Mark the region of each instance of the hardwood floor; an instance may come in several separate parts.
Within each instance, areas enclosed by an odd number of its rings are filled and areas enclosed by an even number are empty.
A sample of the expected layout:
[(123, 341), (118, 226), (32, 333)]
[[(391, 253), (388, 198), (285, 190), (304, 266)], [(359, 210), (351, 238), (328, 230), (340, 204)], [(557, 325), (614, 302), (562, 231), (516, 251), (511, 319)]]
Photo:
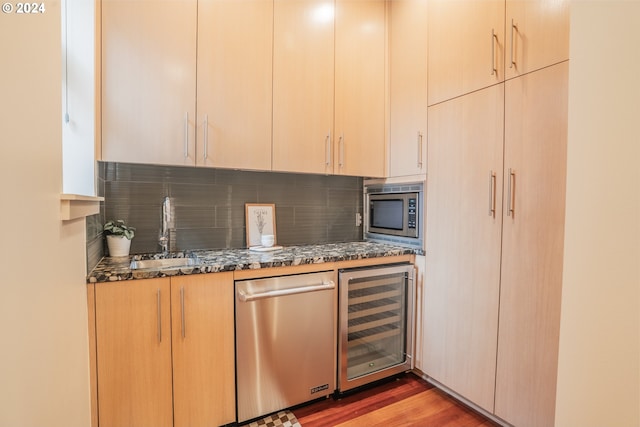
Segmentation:
[(425, 381), (413, 374), (406, 374), (397, 379), (335, 399), (322, 400), (292, 410), (302, 427), (407, 427), (411, 426), (428, 427), (479, 427), (498, 426), (495, 423), (457, 401)]

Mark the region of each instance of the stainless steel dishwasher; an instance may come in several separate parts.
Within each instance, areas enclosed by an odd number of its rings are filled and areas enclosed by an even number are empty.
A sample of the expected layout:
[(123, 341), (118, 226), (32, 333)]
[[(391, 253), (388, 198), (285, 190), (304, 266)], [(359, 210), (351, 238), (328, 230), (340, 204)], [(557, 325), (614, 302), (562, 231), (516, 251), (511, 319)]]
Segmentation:
[(292, 406), (332, 394), (336, 389), (337, 319), (337, 294), (335, 272), (331, 271), (235, 282), (237, 398), (238, 422), (242, 422)]

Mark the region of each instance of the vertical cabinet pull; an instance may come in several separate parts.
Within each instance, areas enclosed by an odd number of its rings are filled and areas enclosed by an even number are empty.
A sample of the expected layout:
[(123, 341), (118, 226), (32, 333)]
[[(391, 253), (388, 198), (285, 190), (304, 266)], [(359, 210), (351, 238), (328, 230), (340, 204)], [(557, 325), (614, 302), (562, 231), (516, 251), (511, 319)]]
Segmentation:
[(515, 64), (514, 57), (514, 48), (515, 50), (514, 43), (514, 32), (517, 31), (517, 25), (514, 24), (514, 20), (512, 18), (511, 22), (510, 39), (510, 68), (513, 68), (516, 63)]
[(344, 165), (344, 134), (342, 133), (339, 138), (339, 167), (341, 167), (341, 169)]
[(495, 75), (497, 72), (495, 57), (495, 45), (497, 38), (497, 36), (494, 29), (492, 29), (491, 38), (491, 75)]
[(162, 329), (161, 304), (161, 293), (160, 289), (157, 289), (157, 328), (158, 342), (162, 342)]
[(204, 119), (203, 130), (203, 138), (204, 142), (203, 157), (205, 161), (208, 157), (208, 115), (205, 115)]
[(189, 141), (188, 132), (188, 112), (185, 112), (184, 127), (184, 159), (188, 158), (188, 145)]
[(423, 144), (423, 134), (420, 130), (417, 133), (417, 147), (418, 151), (417, 156), (417, 167), (422, 170), (423, 165), (422, 156)]
[(181, 287), (180, 290), (181, 315), (181, 330), (182, 338), (186, 338), (186, 333), (185, 312), (185, 298), (184, 287)]
[(489, 188), (489, 209), (488, 214), (494, 218), (495, 218), (496, 208), (496, 175), (494, 171), (490, 171)]
[(515, 212), (515, 196), (516, 176), (515, 172), (509, 167), (508, 176), (509, 174), (508, 181), (508, 194), (507, 203), (508, 207), (507, 210), (507, 216), (513, 216)]
[(326, 157), (326, 166), (330, 166), (331, 164), (331, 131), (329, 130), (325, 139)]

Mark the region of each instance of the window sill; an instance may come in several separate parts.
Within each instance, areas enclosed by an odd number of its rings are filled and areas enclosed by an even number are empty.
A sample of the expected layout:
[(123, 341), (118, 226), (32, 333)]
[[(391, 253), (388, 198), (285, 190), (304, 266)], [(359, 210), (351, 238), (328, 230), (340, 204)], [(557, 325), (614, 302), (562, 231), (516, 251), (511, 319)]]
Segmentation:
[(61, 194), (61, 218), (63, 221), (86, 217), (92, 215), (99, 213), (100, 209), (100, 202), (104, 201), (104, 197), (89, 196), (85, 196), (73, 194)]

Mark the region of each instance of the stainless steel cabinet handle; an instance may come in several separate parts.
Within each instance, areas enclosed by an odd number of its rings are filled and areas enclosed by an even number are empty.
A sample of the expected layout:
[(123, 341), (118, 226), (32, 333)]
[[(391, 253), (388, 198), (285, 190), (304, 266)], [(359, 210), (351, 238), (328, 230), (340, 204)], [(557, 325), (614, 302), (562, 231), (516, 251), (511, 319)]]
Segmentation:
[(515, 196), (516, 176), (515, 172), (510, 167), (508, 173), (509, 177), (508, 186), (508, 191), (507, 206), (508, 204), (507, 212), (507, 216), (512, 216), (515, 212)]
[(497, 69), (495, 65), (496, 61), (495, 60), (495, 44), (497, 37), (494, 29), (492, 29), (491, 38), (491, 75), (495, 75), (497, 73)]
[(423, 143), (422, 145), (423, 139), (423, 133), (419, 130), (417, 134), (418, 154), (417, 167), (422, 170), (423, 164), (422, 157)]
[(160, 289), (157, 289), (157, 327), (158, 341), (162, 343), (162, 325), (161, 306), (161, 293)]
[(512, 18), (511, 22), (510, 39), (510, 69), (511, 67), (512, 69), (515, 64), (514, 57), (514, 30), (517, 31), (517, 25), (514, 24), (514, 20)]
[(496, 188), (496, 175), (494, 171), (490, 171), (489, 190), (489, 215), (495, 218), (496, 208), (496, 196), (495, 192)]
[(294, 288), (275, 290), (271, 290), (254, 294), (248, 293), (243, 290), (238, 289), (238, 298), (243, 302), (248, 302), (260, 299), (290, 295), (310, 292), (324, 290), (335, 289), (335, 281), (329, 281), (316, 285), (311, 285)]
[(188, 132), (188, 112), (185, 112), (184, 134), (184, 155), (185, 159), (188, 158), (188, 145), (189, 141)]
[(204, 147), (203, 154), (203, 158), (206, 160), (208, 157), (208, 115), (206, 115), (205, 114), (203, 127), (204, 127), (203, 131)]
[(344, 133), (342, 133), (339, 138), (339, 167), (343, 167), (344, 165)]
[(180, 290), (181, 312), (181, 330), (182, 338), (186, 338), (186, 333), (185, 312), (185, 298), (184, 287), (181, 287)]
[(331, 131), (329, 130), (325, 139), (326, 151), (326, 166), (330, 166), (331, 164)]

